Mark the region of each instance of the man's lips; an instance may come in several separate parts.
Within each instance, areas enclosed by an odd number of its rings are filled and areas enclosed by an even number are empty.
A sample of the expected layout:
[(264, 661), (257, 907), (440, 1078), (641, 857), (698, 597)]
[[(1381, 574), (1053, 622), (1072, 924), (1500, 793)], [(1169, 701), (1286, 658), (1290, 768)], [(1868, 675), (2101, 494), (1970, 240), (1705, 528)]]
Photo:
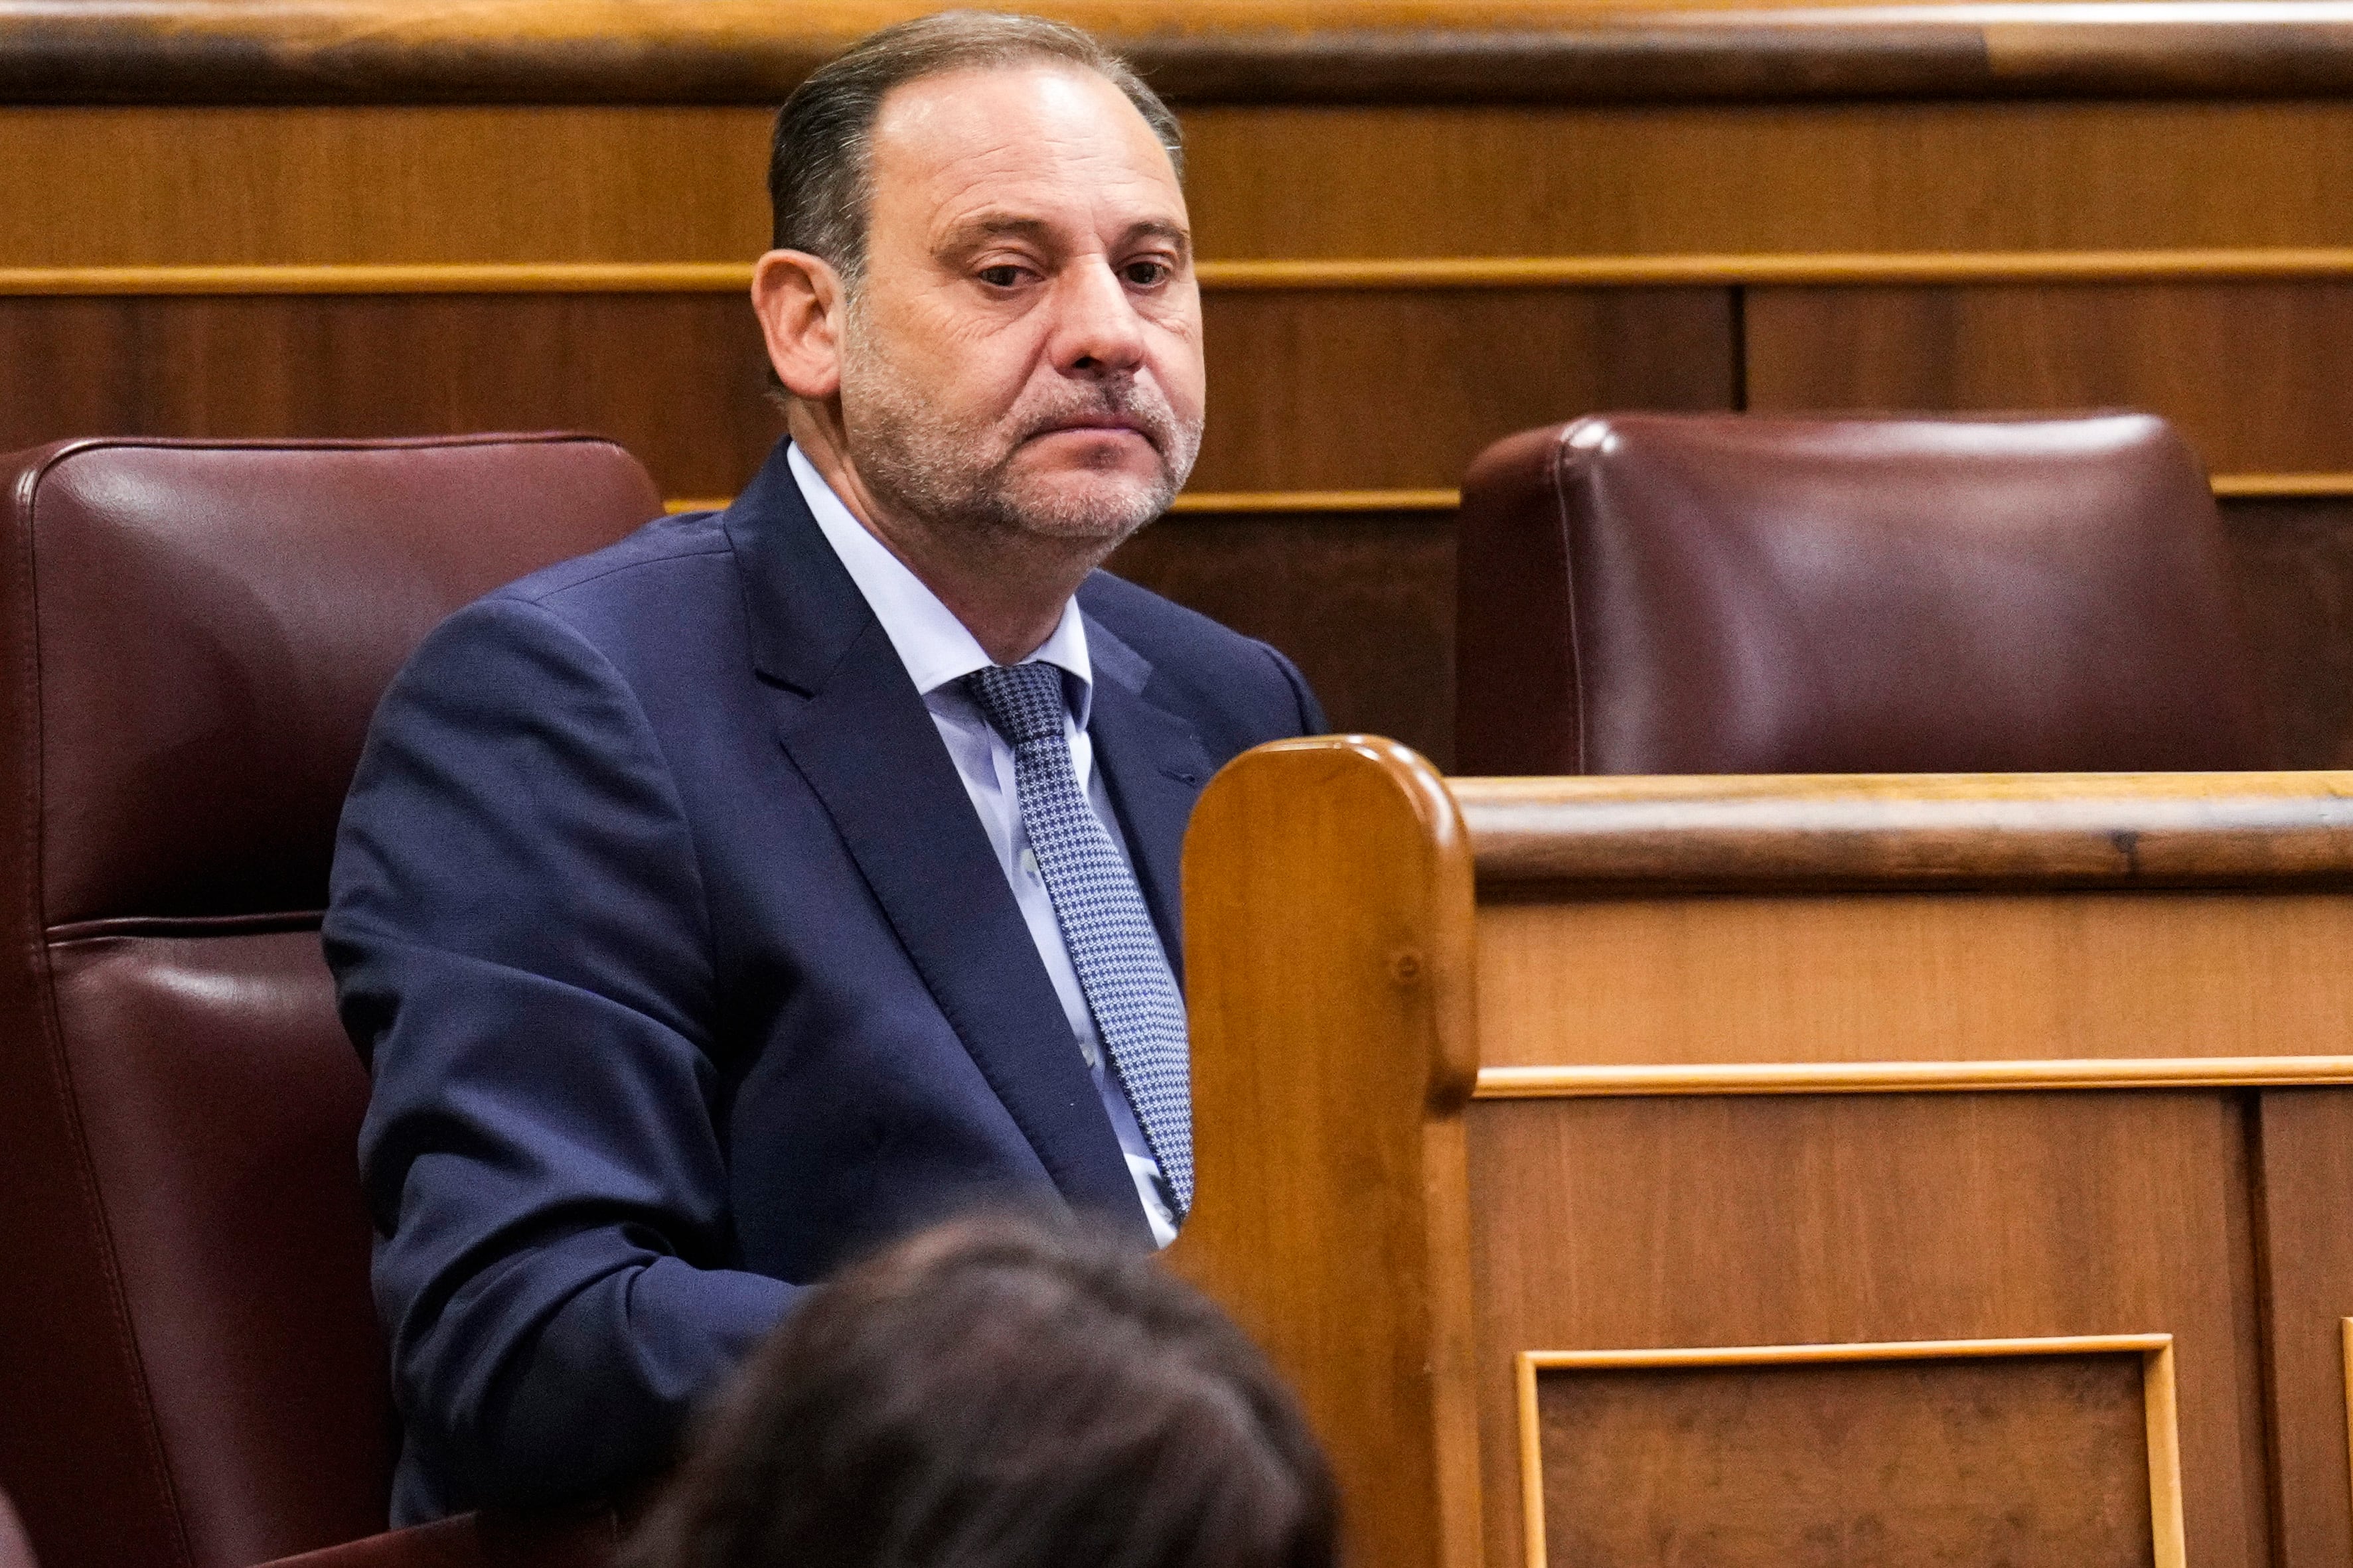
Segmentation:
[(1052, 424), (1040, 429), (1037, 434), (1045, 435), (1066, 433), (1133, 433), (1150, 438), (1151, 433), (1145, 422), (1130, 416), (1091, 416)]
[(1143, 441), (1156, 453), (1162, 449), (1162, 444), (1149, 422), (1142, 418), (1124, 414), (1086, 416), (1053, 423), (1033, 431), (1029, 439), (1041, 439), (1057, 435), (1073, 435), (1084, 437), (1111, 437), (1132, 436)]

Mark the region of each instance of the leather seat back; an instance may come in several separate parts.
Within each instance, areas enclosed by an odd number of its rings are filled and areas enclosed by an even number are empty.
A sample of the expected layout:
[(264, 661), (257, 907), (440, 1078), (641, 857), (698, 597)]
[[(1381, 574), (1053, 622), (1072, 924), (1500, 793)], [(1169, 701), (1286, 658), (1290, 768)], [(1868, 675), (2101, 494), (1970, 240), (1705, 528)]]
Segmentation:
[(1513, 437), (1481, 455), (1463, 488), (1458, 585), (1458, 770), (1491, 773), (1778, 773), (2227, 769), (2274, 765), (2274, 749), (2242, 637), (2216, 508), (2196, 457), (2160, 419), (2128, 414), (2035, 418), (1788, 418), (1745, 416), (1607, 415)]
[(322, 444), (108, 440), (65, 443), (3, 460), (8, 508), (0, 552), (0, 1254), (13, 1260), (0, 1310), (0, 1481), (15, 1495), (47, 1568), (232, 1568), (382, 1530), (394, 1438), (385, 1353), (367, 1289), (370, 1225), (358, 1187), (354, 1146), (367, 1081), (338, 1021), (317, 935), (336, 818), (377, 698), (418, 640), (453, 608), (541, 564), (606, 544), (661, 510), (644, 469), (611, 442), (561, 435)]

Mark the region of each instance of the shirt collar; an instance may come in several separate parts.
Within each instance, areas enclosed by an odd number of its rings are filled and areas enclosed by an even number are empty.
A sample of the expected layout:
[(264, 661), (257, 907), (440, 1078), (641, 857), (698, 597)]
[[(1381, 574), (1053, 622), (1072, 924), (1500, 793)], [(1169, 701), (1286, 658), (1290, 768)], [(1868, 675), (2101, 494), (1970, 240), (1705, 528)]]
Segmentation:
[[(966, 627), (908, 567), (857, 519), (795, 444), (786, 452), (790, 469), (819, 528), (883, 628), (918, 690), (925, 698), (993, 662)], [(1054, 665), (1065, 673), (1065, 692), (1079, 728), (1086, 728), (1091, 710), (1092, 677), (1083, 618), (1073, 599), (1067, 601), (1055, 629), (1029, 658)]]

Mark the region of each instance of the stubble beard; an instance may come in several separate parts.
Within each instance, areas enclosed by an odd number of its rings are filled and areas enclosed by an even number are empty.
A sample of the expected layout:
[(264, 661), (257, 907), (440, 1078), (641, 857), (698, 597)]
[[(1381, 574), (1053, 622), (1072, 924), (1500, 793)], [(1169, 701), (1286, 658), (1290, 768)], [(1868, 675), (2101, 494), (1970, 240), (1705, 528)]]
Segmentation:
[[(1088, 383), (1067, 382), (1050, 396), (1029, 394), (1014, 417), (1001, 426), (963, 426), (946, 420), (911, 377), (876, 351), (857, 323), (855, 305), (842, 364), (841, 396), (846, 434), (861, 479), (877, 501), (937, 535), (986, 538), (1061, 552), (1083, 547), (1098, 559), (1166, 510), (1191, 471), (1203, 433), (1201, 417), (1179, 418), (1157, 387), (1128, 377)], [(1077, 417), (1118, 416), (1137, 419), (1159, 460), (1154, 476), (1104, 475), (1097, 484), (1071, 483), (1078, 471), (1063, 469), (1059, 485), (1016, 468), (1029, 438)]]

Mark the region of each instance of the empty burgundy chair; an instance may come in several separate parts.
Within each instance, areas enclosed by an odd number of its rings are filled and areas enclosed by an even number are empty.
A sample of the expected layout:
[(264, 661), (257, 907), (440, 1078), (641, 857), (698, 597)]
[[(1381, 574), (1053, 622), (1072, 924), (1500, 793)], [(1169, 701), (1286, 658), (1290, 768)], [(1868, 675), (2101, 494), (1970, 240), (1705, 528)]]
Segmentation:
[[(7, 487), (0, 608), (0, 1485), (12, 1494), (46, 1568), (236, 1568), (383, 1531), (393, 1447), (386, 1361), (366, 1285), (371, 1231), (356, 1178), (354, 1143), (367, 1082), (338, 1022), (317, 933), (337, 815), (377, 697), (417, 640), (451, 609), (543, 563), (607, 543), (660, 510), (659, 493), (629, 454), (595, 437), (543, 435), (374, 442), (74, 441), (0, 459)], [(455, 1564), (480, 1556), (471, 1521), (379, 1538), (351, 1562)]]
[(2276, 765), (2209, 485), (2196, 457), (2163, 421), (2139, 414), (2065, 417), (1790, 417), (1653, 415), (1599, 416), (1507, 438), (1479, 457), (1462, 491), (1458, 585), (1458, 769), (1481, 773), (1755, 773), (2237, 769)]

